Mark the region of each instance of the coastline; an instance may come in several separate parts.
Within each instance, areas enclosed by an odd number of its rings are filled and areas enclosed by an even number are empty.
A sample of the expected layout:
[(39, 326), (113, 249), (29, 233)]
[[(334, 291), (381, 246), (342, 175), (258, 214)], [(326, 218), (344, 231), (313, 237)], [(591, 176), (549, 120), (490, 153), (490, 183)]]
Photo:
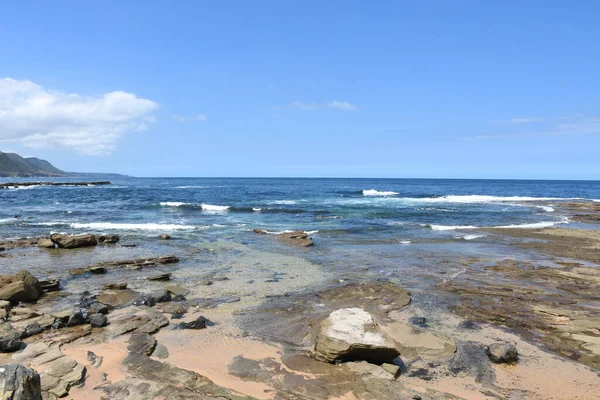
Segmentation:
[[(141, 273), (125, 290), (103, 288), (115, 279), (110, 271), (96, 274), (108, 257), (115, 261), (134, 260), (149, 256), (145, 246), (129, 247), (125, 241), (98, 245), (97, 250), (40, 248), (38, 241), (7, 248), (0, 256), (26, 260), (31, 265), (49, 258), (65, 260), (67, 268), (85, 270), (65, 289), (44, 294), (37, 303), (17, 306), (7, 311), (8, 323), (20, 328), (72, 310), (74, 302), (90, 299), (111, 305), (106, 326), (90, 328), (86, 325), (49, 329), (22, 339), (26, 346), (14, 353), (0, 353), (0, 364), (17, 362), (37, 368), (48, 380), (48, 371), (38, 358), (59, 351), (71, 366), (66, 377), (56, 378), (72, 399), (161, 397), (168, 393), (168, 398), (361, 399), (401, 398), (452, 399), (526, 398), (530, 399), (593, 398), (600, 396), (600, 333), (598, 304), (600, 231), (593, 224), (600, 211), (594, 203), (552, 204), (584, 225), (544, 228), (471, 228), (468, 233), (485, 233), (502, 243), (503, 254), (442, 261), (461, 266), (456, 272), (431, 286), (435, 292), (417, 288), (409, 294), (393, 279), (371, 279), (369, 267), (359, 267), (343, 279), (312, 260), (320, 257), (316, 250), (294, 241), (307, 239), (288, 233), (278, 245), (277, 236), (247, 231), (248, 240), (276, 242), (278, 254), (221, 239), (189, 248), (172, 247), (176, 241), (149, 239), (158, 242), (151, 256), (162, 257), (172, 250), (182, 262), (164, 265), (149, 263), (147, 258), (137, 263), (115, 266)], [(319, 325), (333, 310), (353, 307), (366, 309), (401, 349), (402, 373), (396, 380), (374, 376), (362, 366), (337, 365), (315, 360), (312, 355)], [(485, 347), (497, 341), (517, 346), (520, 360), (515, 364), (493, 364), (485, 353)], [(133, 305), (133, 301), (159, 290), (168, 291), (171, 301)], [(202, 316), (211, 322), (202, 330), (173, 329), (180, 324), (192, 322)], [(200, 259), (212, 266), (210, 271), (195, 271), (194, 263)], [(185, 297), (181, 302), (171, 300), (177, 295)], [(72, 378), (85, 366), (83, 376)], [(36, 348), (39, 355), (27, 353)]]

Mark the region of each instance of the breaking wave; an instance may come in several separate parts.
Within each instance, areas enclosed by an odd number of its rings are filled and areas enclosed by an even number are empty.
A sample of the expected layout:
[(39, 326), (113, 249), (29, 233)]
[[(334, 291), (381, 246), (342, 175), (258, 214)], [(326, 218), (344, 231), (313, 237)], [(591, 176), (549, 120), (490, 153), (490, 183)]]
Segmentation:
[(371, 189), (367, 190), (362, 190), (362, 194), (365, 196), (394, 196), (399, 194), (398, 192), (388, 191), (379, 191), (374, 189)]

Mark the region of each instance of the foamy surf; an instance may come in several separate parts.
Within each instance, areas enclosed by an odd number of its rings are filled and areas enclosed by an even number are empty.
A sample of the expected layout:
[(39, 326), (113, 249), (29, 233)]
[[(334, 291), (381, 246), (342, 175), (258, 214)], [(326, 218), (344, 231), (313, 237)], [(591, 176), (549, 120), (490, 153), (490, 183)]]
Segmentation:
[(163, 231), (186, 230), (193, 230), (199, 228), (191, 225), (175, 224), (151, 223), (118, 223), (98, 222), (96, 223), (72, 223), (68, 225), (74, 229), (84, 229), (107, 230), (131, 230), (154, 231)]
[(374, 189), (371, 189), (367, 190), (362, 190), (362, 194), (365, 196), (394, 196), (399, 194), (398, 192), (388, 191), (379, 191)]
[(181, 207), (189, 204), (190, 203), (178, 202), (171, 202), (167, 201), (169, 202), (162, 202), (158, 203), (162, 206), (169, 207)]
[(212, 212), (224, 212), (226, 211), (231, 207), (229, 206), (212, 205), (208, 204), (201, 204), (201, 206), (202, 210)]
[(517, 224), (498, 226), (475, 226), (471, 225), (461, 226), (431, 225), (426, 224), (422, 225), (430, 228), (435, 231), (469, 230), (476, 229), (511, 229), (515, 228), (520, 229), (533, 229), (553, 227), (554, 226), (563, 224), (567, 224), (570, 222), (569, 218), (565, 217), (559, 221), (545, 221), (533, 223)]

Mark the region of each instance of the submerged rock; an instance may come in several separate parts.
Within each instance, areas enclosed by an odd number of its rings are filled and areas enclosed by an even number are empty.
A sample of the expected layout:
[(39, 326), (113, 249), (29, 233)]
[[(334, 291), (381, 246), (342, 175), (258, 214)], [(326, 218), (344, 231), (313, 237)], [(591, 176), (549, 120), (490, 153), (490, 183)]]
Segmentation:
[(501, 343), (494, 343), (486, 348), (486, 353), (492, 362), (497, 363), (513, 363), (517, 362), (518, 358), (518, 351), (516, 347), (512, 345)]
[(277, 237), (279, 240), (287, 244), (298, 247), (308, 247), (313, 246), (313, 242), (306, 232), (302, 231), (295, 231), (293, 232), (289, 232), (278, 234)]
[(0, 365), (0, 399), (5, 400), (42, 400), (40, 375), (32, 369), (16, 364)]
[(169, 240), (173, 238), (170, 235), (166, 234), (159, 234), (158, 237), (158, 239), (163, 240)]
[(317, 336), (314, 354), (317, 359), (328, 362), (345, 361), (356, 361), (361, 360), (379, 363), (390, 362), (400, 355), (393, 342), (369, 313), (359, 308), (345, 308), (333, 312), (321, 323), (319, 332)]
[(101, 244), (113, 244), (119, 242), (120, 238), (118, 235), (112, 234), (110, 235), (102, 235), (98, 237), (98, 242)]

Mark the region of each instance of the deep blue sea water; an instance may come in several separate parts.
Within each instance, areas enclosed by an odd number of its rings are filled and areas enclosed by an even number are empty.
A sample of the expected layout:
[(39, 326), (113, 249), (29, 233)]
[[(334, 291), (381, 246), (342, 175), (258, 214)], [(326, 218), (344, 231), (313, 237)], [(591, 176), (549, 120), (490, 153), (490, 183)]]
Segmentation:
[[(465, 260), (517, 256), (518, 251), (505, 238), (478, 228), (495, 227), (547, 227), (573, 224), (558, 204), (575, 199), (600, 200), (600, 181), (429, 180), (413, 179), (265, 179), (217, 178), (117, 178), (108, 186), (14, 188), (0, 191), (0, 238), (36, 237), (53, 233), (115, 233), (121, 235), (121, 242), (138, 244), (136, 248), (100, 246), (76, 252), (47, 252), (36, 249), (15, 250), (10, 257), (0, 258), (0, 274), (33, 267), (40, 277), (59, 277), (65, 286), (73, 292), (91, 289), (89, 280), (69, 275), (68, 268), (79, 267), (100, 261), (173, 254), (181, 257), (174, 279), (189, 283), (211, 273), (230, 274), (240, 279), (230, 279), (228, 288), (234, 293), (272, 293), (275, 280), (280, 291), (300, 289), (335, 279), (393, 279), (413, 290), (424, 289), (465, 272)], [(279, 243), (274, 236), (253, 234), (252, 228), (261, 228), (273, 233), (299, 229), (309, 231), (316, 244), (312, 249), (293, 249)], [(122, 279), (138, 283), (142, 289), (148, 288), (142, 271), (116, 271), (94, 279), (98, 282)], [(158, 233), (169, 233), (175, 240), (158, 241)], [(246, 287), (248, 281), (256, 281), (251, 288)], [(171, 265), (165, 271), (174, 272)]]
[(568, 222), (546, 202), (542, 204), (535, 200), (558, 201), (565, 199), (600, 199), (600, 181), (434, 180), (406, 179), (267, 179), (215, 178), (123, 178), (112, 180), (113, 185), (86, 187), (40, 187), (0, 190), (0, 237), (34, 236), (56, 231), (74, 233), (88, 231), (125, 233), (144, 236), (169, 231), (188, 238), (228, 236), (238, 236), (254, 226), (274, 232), (295, 229), (317, 231), (321, 235), (349, 235), (358, 238), (365, 234), (370, 239), (407, 241), (448, 236), (448, 232), (465, 234), (474, 227), (513, 226), (551, 226)]

